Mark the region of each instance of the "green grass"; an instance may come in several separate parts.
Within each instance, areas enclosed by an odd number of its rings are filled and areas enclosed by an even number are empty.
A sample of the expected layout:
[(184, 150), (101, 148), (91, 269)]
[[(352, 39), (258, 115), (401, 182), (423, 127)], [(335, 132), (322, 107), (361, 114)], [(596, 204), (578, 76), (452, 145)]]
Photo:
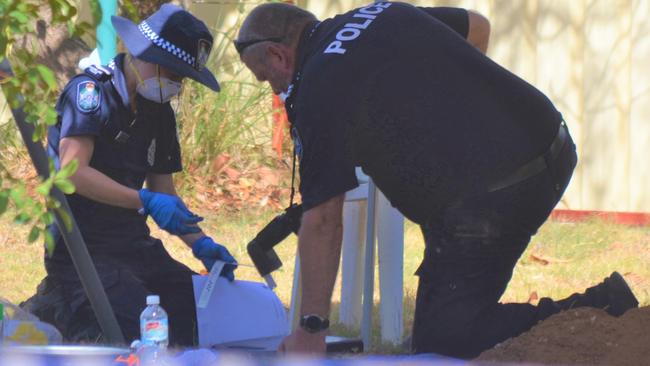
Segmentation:
[[(595, 284), (615, 270), (625, 275), (642, 306), (650, 304), (650, 227), (638, 228), (614, 225), (596, 220), (579, 224), (548, 222), (534, 238), (515, 269), (514, 276), (502, 300), (506, 302), (526, 302), (534, 291), (541, 297), (548, 296), (560, 298)], [(18, 303), (30, 296), (45, 273), (42, 264), (42, 249), (40, 245), (30, 245), (25, 242), (27, 228), (14, 225), (8, 221), (11, 216), (5, 215), (0, 220), (0, 296), (14, 303)], [(228, 245), (233, 254), (243, 263), (250, 263), (244, 246), (273, 216), (275, 212), (250, 210), (239, 215), (199, 212), (207, 218), (202, 227), (217, 240)], [(415, 224), (406, 223), (404, 272), (405, 278), (405, 297), (404, 301), (405, 335), (410, 332), (417, 281), (413, 274), (421, 259), (423, 246), (421, 233)], [(274, 274), (278, 287), (277, 294), (288, 307), (290, 299), (296, 241), (293, 235), (277, 249), (284, 263), (283, 268)], [(154, 234), (162, 239), (173, 256), (196, 270), (201, 270), (201, 264), (193, 258), (189, 249), (177, 239), (155, 229)], [(260, 280), (254, 269), (242, 266), (237, 272), (238, 279)], [(404, 352), (403, 348), (387, 345), (380, 345), (372, 349), (384, 353)], [(357, 335), (356, 330), (334, 325), (334, 332), (343, 335)], [(337, 319), (340, 283), (336, 285), (334, 300), (333, 320)], [(374, 338), (379, 339), (378, 322), (378, 307), (375, 306)], [(535, 259), (530, 255), (546, 260), (547, 264)]]

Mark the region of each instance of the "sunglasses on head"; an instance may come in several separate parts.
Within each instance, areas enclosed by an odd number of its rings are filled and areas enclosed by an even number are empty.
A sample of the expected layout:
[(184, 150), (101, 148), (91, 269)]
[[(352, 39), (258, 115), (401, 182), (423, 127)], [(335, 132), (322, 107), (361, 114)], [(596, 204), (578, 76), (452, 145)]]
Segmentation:
[(269, 37), (271, 38), (256, 39), (245, 41), (240, 41), (236, 40), (233, 42), (236, 49), (239, 54), (241, 55), (244, 50), (249, 47), (258, 43), (270, 41), (271, 42), (281, 43), (282, 39), (281, 37)]

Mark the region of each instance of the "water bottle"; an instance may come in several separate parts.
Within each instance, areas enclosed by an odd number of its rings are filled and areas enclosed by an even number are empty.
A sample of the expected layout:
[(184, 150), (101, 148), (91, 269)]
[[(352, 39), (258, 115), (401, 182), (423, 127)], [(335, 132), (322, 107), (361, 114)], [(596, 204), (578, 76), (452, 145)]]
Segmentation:
[(160, 301), (159, 296), (155, 295), (151, 295), (146, 298), (147, 306), (141, 314), (140, 319), (141, 341), (143, 346), (156, 348), (158, 350), (164, 350), (168, 345), (168, 316), (164, 309), (159, 305)]

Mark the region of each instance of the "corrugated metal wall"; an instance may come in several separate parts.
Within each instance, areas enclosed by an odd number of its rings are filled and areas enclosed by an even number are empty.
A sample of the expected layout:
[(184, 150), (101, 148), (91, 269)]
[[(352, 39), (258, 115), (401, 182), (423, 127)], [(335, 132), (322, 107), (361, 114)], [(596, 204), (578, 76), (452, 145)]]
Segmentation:
[[(411, 1), (407, 2), (425, 6), (459, 6), (478, 10), (490, 19), (493, 27), (489, 56), (545, 92), (563, 113), (578, 146), (580, 161), (572, 182), (559, 208), (619, 211), (650, 211), (650, 20), (650, 0), (477, 0), (455, 1)], [(298, 5), (306, 8), (323, 18), (369, 3), (369, 1), (339, 0), (332, 1), (314, 0), (298, 0)], [(199, 16), (205, 16), (207, 20), (219, 10), (236, 9), (235, 5), (226, 6), (222, 4), (195, 4)], [(255, 5), (248, 2), (240, 6), (247, 10)], [(229, 17), (231, 26), (236, 17)]]

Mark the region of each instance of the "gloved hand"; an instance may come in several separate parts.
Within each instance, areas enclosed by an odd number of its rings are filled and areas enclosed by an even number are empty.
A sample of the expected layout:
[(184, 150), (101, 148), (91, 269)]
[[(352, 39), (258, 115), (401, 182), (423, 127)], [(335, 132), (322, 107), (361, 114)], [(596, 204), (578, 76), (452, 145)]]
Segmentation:
[(233, 257), (225, 247), (213, 241), (213, 239), (207, 236), (203, 236), (192, 244), (192, 251), (195, 257), (201, 260), (208, 271), (210, 271), (217, 260), (221, 260), (227, 263), (224, 267), (220, 275), (226, 278), (230, 281), (234, 281), (234, 271), (237, 267), (235, 258)]
[(151, 216), (161, 229), (175, 235), (182, 235), (200, 232), (200, 229), (196, 224), (204, 219), (192, 213), (185, 205), (179, 197), (163, 193), (156, 192), (152, 192), (147, 189), (140, 189), (139, 196), (143, 206), (142, 214)]

